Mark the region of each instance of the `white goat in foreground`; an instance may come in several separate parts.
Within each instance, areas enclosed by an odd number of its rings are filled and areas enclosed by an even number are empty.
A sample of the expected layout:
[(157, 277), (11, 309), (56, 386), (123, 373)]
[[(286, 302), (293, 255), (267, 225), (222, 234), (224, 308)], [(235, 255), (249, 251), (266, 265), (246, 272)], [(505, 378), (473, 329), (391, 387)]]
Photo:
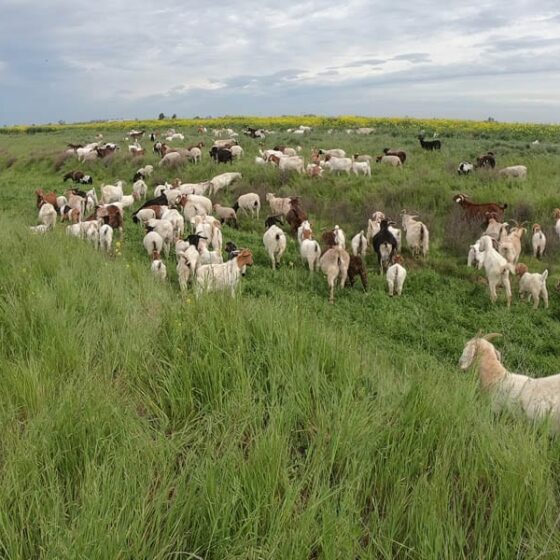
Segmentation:
[(496, 289), (498, 285), (502, 284), (505, 288), (507, 300), (507, 306), (510, 307), (511, 303), (511, 287), (509, 277), (510, 272), (515, 273), (514, 267), (497, 251), (493, 247), (492, 239), (488, 236), (483, 236), (479, 241), (479, 251), (483, 254), (483, 258), (478, 267), (480, 270), (484, 265), (489, 287), (491, 300), (494, 304), (497, 298)]
[(460, 369), (467, 370), (477, 358), (480, 386), (491, 395), (495, 410), (520, 408), (530, 420), (538, 421), (550, 417), (552, 430), (557, 434), (560, 430), (560, 374), (538, 378), (533, 378), (507, 371), (501, 362), (501, 355), (490, 341), (501, 335), (493, 333), (483, 337), (477, 336), (467, 342), (459, 361)]
[(167, 271), (166, 266), (161, 260), (157, 259), (152, 261), (151, 267), (151, 271), (155, 277), (161, 281), (165, 280), (167, 276)]

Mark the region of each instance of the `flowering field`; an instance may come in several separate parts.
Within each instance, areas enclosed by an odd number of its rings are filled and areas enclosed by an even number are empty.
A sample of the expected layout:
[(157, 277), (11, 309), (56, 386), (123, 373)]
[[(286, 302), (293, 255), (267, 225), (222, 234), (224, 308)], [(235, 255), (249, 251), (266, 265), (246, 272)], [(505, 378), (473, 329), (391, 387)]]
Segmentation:
[(493, 137), (514, 139), (548, 141), (560, 139), (560, 125), (519, 123), (505, 123), (482, 121), (443, 119), (387, 118), (377, 118), (353, 116), (324, 117), (312, 116), (253, 117), (247, 116), (227, 116), (216, 118), (186, 119), (104, 121), (70, 124), (24, 125), (0, 128), (0, 134), (18, 132), (32, 134), (38, 132), (44, 132), (77, 129), (96, 130), (102, 128), (108, 130), (123, 130), (133, 128), (159, 129), (165, 127), (195, 127), (202, 126), (215, 128), (228, 127), (238, 128), (248, 126), (276, 129), (285, 129), (302, 125), (327, 129), (343, 129), (361, 127), (375, 127), (379, 132), (397, 136), (423, 130), (430, 134), (435, 133), (442, 137), (465, 136), (473, 138), (488, 138)]

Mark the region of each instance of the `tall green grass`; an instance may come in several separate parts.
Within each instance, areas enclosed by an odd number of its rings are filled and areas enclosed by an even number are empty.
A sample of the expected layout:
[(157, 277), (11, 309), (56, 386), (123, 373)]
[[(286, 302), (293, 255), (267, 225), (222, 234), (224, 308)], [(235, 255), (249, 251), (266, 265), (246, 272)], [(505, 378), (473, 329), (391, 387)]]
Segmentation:
[[(524, 301), (492, 306), (476, 272), (465, 268), (466, 257), (449, 253), (444, 242), (453, 208), (450, 196), (459, 189), (529, 207), (531, 217), (551, 226), (549, 200), (553, 200), (554, 156), (533, 153), (513, 143), (500, 158), (529, 162), (530, 178), (524, 185), (502, 183), (484, 175), (457, 179), (452, 164), (462, 155), (491, 147), (459, 139), (447, 141), (442, 154), (422, 154), (411, 139), (396, 140), (411, 153), (410, 168), (399, 175), (388, 169), (375, 169), (373, 180), (341, 177), (318, 182), (253, 167), (251, 160), (258, 146), (247, 141), (247, 160), (235, 165), (245, 176), (234, 192), (222, 195), (226, 202), (242, 191), (301, 193), (313, 212), (317, 229), (339, 223), (353, 235), (373, 209), (388, 208), (397, 213), (404, 204), (428, 217), (434, 240), (433, 254), (422, 264), (407, 259), (409, 275), (402, 298), (389, 299), (369, 256), (370, 289), (338, 291), (335, 306), (328, 306), (325, 278), (308, 276), (291, 242), (280, 271), (272, 272), (262, 246), (262, 224), (243, 218), (240, 232), (224, 227), (225, 237), (255, 250), (255, 265), (243, 280), (238, 298), (179, 294), (170, 258), (168, 284), (153, 281), (139, 232), (128, 217), (122, 256), (106, 257), (58, 229), (47, 236), (30, 236), (26, 226), (35, 221), (33, 190), (38, 186), (60, 190), (63, 171), (78, 166), (70, 160), (55, 170), (58, 148), (81, 135), (12, 137), (0, 157), (0, 273), (0, 418), (3, 428), (0, 438), (0, 556), (7, 558), (319, 558), (454, 559), (560, 558), (558, 490), (560, 454), (556, 440), (515, 414), (495, 415), (472, 375), (459, 372), (456, 363), (464, 344), (479, 328), (505, 332), (500, 348), (509, 369), (543, 375), (558, 371), (558, 301), (552, 294), (550, 310), (533, 312)], [(390, 141), (387, 137), (363, 139), (317, 133), (303, 143), (374, 153)], [(89, 166), (98, 184), (131, 176), (138, 164), (120, 153), (109, 166), (100, 161)], [(159, 178), (203, 179), (223, 170), (207, 161), (197, 167), (156, 173)], [(553, 245), (546, 263), (553, 271), (558, 258)]]

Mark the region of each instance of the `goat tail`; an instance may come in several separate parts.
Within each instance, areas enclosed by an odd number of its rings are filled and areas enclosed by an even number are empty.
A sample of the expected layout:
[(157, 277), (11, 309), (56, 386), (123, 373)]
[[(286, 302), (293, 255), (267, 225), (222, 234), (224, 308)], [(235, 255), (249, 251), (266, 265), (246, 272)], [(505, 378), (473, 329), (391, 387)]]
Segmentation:
[(544, 283), (546, 280), (548, 276), (548, 269), (547, 269), (542, 273), (541, 278), (542, 276), (542, 282)]

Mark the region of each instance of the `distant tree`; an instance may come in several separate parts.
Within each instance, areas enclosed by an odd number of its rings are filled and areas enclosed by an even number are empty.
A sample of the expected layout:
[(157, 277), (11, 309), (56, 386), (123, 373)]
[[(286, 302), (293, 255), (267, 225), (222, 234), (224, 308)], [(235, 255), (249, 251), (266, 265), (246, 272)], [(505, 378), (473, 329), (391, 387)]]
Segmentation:
[(159, 114), (158, 119), (159, 120), (164, 120), (165, 118), (165, 116), (163, 112)]
[(492, 117), (488, 117), (487, 122), (497, 122), (494, 120), (496, 119)]
[(58, 124), (60, 125), (64, 125), (67, 123), (64, 120), (60, 119), (59, 121), (58, 119)]
[(174, 119), (178, 118), (176, 117), (178, 116), (174, 113), (171, 118)]

